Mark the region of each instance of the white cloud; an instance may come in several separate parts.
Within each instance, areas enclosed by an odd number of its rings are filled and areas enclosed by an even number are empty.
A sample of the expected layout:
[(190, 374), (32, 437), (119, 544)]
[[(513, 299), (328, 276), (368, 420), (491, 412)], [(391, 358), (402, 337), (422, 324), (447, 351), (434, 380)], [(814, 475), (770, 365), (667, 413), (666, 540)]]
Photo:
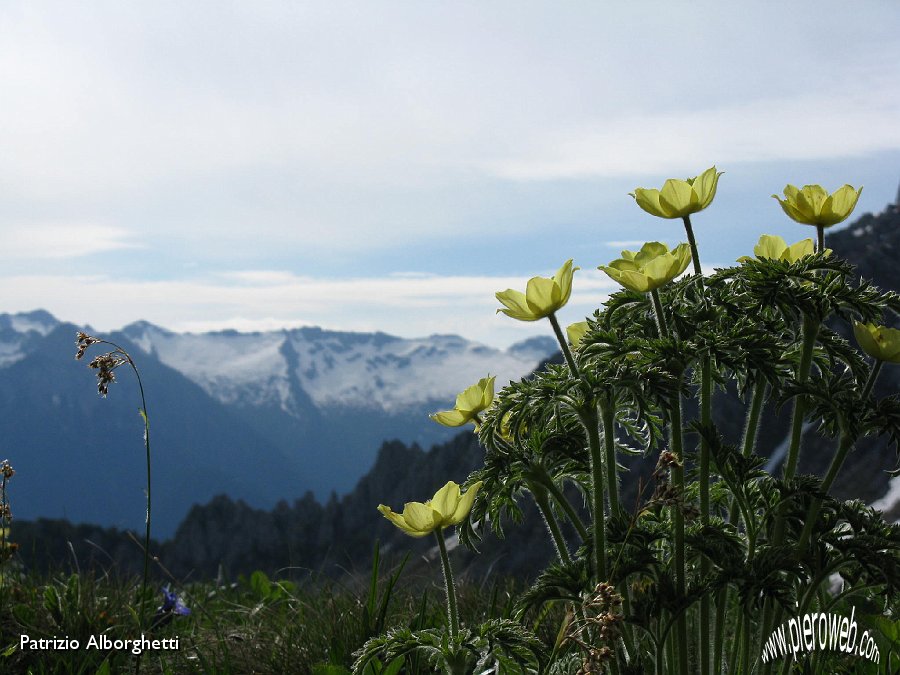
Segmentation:
[(122, 228), (73, 222), (64, 224), (38, 224), (7, 226), (0, 229), (0, 258), (14, 261), (74, 258), (123, 249), (141, 248), (141, 244), (135, 241), (132, 233)]

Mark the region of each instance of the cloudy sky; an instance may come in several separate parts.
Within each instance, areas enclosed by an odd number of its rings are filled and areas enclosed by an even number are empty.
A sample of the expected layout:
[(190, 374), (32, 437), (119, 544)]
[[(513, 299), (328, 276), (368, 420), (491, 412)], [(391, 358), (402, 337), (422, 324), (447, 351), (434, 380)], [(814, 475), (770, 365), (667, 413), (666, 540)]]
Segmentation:
[(376, 330), (404, 336), (456, 333), (501, 347), (548, 328), (495, 315), (494, 291), (523, 287), (530, 276), (550, 274), (571, 256), (581, 268), (563, 322), (579, 320), (613, 287), (596, 268), (646, 240), (682, 241), (681, 224), (645, 215), (627, 194), (636, 187), (659, 187), (667, 177), (690, 177), (714, 164), (724, 171), (715, 204), (694, 218), (704, 266), (729, 264), (766, 231), (794, 241), (814, 233), (787, 220), (771, 196), (787, 183), (865, 186), (858, 210), (876, 212), (895, 199), (900, 170), (900, 3), (888, 2), (802, 2), (784, 3), (420, 2), (28, 2), (11, 0), (0, 9), (0, 313), (45, 308), (61, 318), (107, 331), (141, 318), (175, 330), (266, 329), (309, 324), (344, 330)]

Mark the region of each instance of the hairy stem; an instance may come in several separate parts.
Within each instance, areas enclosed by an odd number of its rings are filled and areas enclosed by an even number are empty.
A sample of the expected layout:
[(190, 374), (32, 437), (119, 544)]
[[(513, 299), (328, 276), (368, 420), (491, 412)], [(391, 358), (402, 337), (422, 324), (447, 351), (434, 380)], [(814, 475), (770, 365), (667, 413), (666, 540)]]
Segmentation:
[(571, 560), (568, 549), (557, 520), (552, 511), (548, 498), (546, 489), (541, 485), (533, 481), (526, 483), (529, 489), (541, 514), (544, 519), (550, 533), (560, 561), (568, 564)]
[(567, 341), (561, 329), (555, 314), (551, 312), (548, 317), (567, 364), (571, 372), (574, 377), (579, 377), (579, 370), (575, 362)]
[(689, 215), (683, 216), (683, 221), (692, 255), (694, 273), (698, 275), (702, 274), (698, 250)]
[[(795, 399), (792, 420), (790, 444), (783, 473), (784, 480), (790, 480), (795, 474), (799, 458), (802, 436), (802, 430), (806, 401), (804, 396), (798, 395)], [(800, 360), (797, 375), (797, 381), (799, 385), (803, 385), (807, 382), (811, 367), (814, 348), (820, 325), (817, 319), (804, 315), (802, 327), (802, 342)]]
[(438, 528), (434, 533), (438, 543), (444, 576), (450, 632), (451, 638), (455, 639), (459, 631), (459, 625), (456, 594), (453, 575), (442, 531)]

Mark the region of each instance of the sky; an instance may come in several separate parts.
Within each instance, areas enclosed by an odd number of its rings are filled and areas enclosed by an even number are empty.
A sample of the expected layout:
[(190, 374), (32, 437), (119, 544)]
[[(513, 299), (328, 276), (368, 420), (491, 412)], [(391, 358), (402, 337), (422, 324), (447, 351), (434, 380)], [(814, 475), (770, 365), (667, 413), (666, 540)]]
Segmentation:
[(878, 212), (896, 198), (900, 172), (900, 2), (828, 2), (374, 2), (9, 2), (0, 3), (0, 313), (46, 309), (59, 318), (106, 332), (143, 319), (176, 331), (267, 330), (306, 325), (416, 337), (453, 333), (499, 347), (551, 330), (546, 322), (522, 323), (496, 313), (495, 291), (523, 288), (532, 275), (549, 276), (570, 257), (578, 265), (571, 302), (559, 313), (562, 324), (588, 316), (615, 286), (597, 267), (646, 241), (683, 242), (682, 224), (644, 214), (628, 194), (636, 187), (660, 187), (666, 178), (694, 176), (713, 165), (723, 172), (714, 204), (693, 218), (704, 268), (724, 266), (750, 251), (761, 233), (780, 234), (790, 242), (815, 234), (787, 219), (772, 196), (788, 183), (865, 186), (856, 213)]

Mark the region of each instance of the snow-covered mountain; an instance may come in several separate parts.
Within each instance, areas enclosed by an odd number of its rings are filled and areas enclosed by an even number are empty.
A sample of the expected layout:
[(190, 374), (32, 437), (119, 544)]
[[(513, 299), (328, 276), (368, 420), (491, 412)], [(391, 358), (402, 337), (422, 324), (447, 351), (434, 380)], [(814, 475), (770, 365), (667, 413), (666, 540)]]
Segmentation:
[(357, 333), (328, 331), (313, 327), (260, 333), (217, 332), (209, 333), (175, 333), (142, 321), (126, 326), (122, 332), (131, 342), (196, 383), (220, 403), (247, 406), (276, 405), (289, 414), (296, 409), (295, 393), (298, 387), (318, 410), (343, 407), (397, 414), (431, 401), (451, 408), (456, 394), (488, 374), (497, 375), (498, 385), (526, 375), (556, 349), (551, 337), (532, 338), (502, 351), (452, 335), (433, 335), (426, 338), (406, 339), (380, 333)]
[[(314, 328), (258, 333), (219, 332), (200, 334), (177, 334), (143, 321), (100, 336), (122, 345), (132, 355), (142, 373), (153, 432), (154, 478), (154, 529), (161, 535), (171, 534), (192, 504), (225, 493), (259, 507), (271, 507), (281, 499), (294, 500), (311, 490), (319, 499), (349, 491), (371, 466), (382, 443), (395, 439), (425, 447), (450, 439), (457, 431), (433, 423), (426, 414), (452, 407), (457, 393), (488, 374), (497, 375), (497, 386), (530, 373), (555, 348), (551, 338), (532, 339), (502, 351), (450, 335), (408, 340), (379, 333), (341, 333)], [(8, 457), (16, 470), (14, 504), (17, 518), (65, 517), (71, 520), (139, 528), (143, 522), (141, 440), (136, 389), (122, 370), (107, 399), (98, 398), (91, 371), (74, 359), (76, 326), (59, 321), (45, 311), (0, 315), (0, 428), (4, 432), (0, 459)], [(86, 356), (101, 353), (96, 346)]]

